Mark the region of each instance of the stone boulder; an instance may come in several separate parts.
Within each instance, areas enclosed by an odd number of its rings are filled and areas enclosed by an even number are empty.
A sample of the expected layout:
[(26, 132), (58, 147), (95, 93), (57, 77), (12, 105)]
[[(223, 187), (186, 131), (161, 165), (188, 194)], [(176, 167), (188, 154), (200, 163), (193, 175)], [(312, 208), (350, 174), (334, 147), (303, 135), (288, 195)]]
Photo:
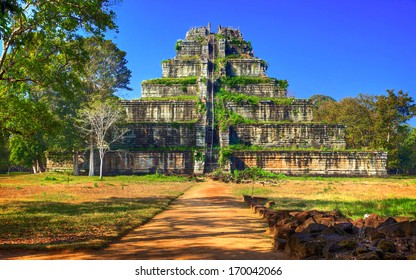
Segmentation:
[(380, 259), (391, 260), (416, 259), (416, 221), (410, 221), (404, 218), (382, 217), (376, 214), (372, 214), (354, 221), (345, 217), (338, 211), (323, 212), (314, 210), (310, 211), (281, 210), (275, 211), (267, 207), (270, 203), (265, 206), (256, 199), (245, 197), (246, 203), (260, 216), (268, 222), (269, 226), (268, 232), (274, 236), (274, 248), (294, 255), (301, 259), (339, 259), (376, 260)]

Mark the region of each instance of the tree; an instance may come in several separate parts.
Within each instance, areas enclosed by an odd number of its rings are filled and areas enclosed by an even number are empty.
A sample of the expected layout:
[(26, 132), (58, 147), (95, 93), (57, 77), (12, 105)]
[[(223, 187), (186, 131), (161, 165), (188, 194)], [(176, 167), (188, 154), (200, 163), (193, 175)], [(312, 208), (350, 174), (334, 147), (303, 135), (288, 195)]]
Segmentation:
[(314, 104), (315, 106), (320, 107), (320, 106), (322, 103), (323, 102), (331, 101), (336, 102), (336, 100), (330, 96), (325, 95), (321, 94), (316, 94), (312, 96), (311, 95), (310, 99)]
[[(412, 135), (406, 123), (416, 115), (416, 106), (412, 97), (400, 90), (396, 93), (392, 90), (388, 90), (386, 95), (372, 95), (360, 94), (354, 98), (345, 98), (337, 102), (331, 100), (319, 102), (314, 114), (315, 120), (330, 123), (340, 123), (346, 125), (346, 142), (348, 148), (366, 148), (378, 150), (382, 149), (388, 152), (388, 167), (391, 171), (400, 172), (407, 172), (413, 168), (411, 164), (408, 164), (410, 159), (407, 155), (412, 154), (409, 147), (412, 147)], [(319, 101), (324, 98), (318, 98)]]
[[(91, 38), (87, 38), (84, 43), (89, 56), (88, 63), (85, 64), (85, 71), (82, 80), (82, 86), (86, 94), (85, 99), (86, 104), (98, 100), (104, 101), (114, 97), (114, 93), (119, 89), (132, 90), (128, 85), (130, 82), (131, 72), (127, 67), (126, 53), (122, 51), (110, 40), (104, 40), (98, 37), (93, 37)], [(94, 175), (94, 136), (90, 134), (89, 144), (90, 148), (89, 173), (90, 177)]]
[(384, 148), (388, 151), (388, 167), (391, 171), (395, 171), (397, 174), (401, 168), (400, 151), (407, 133), (406, 122), (415, 116), (416, 112), (416, 106), (412, 97), (407, 93), (400, 90), (396, 93), (392, 90), (387, 90), (387, 95), (379, 96), (376, 99), (373, 105), (375, 112), (375, 117), (373, 125), (378, 134), (374, 136), (376, 146)]
[[(80, 111), (81, 121), (81, 128), (86, 134), (94, 137), (94, 140), (98, 148), (100, 161), (100, 168), (99, 172), (100, 180), (103, 176), (103, 163), (105, 154), (111, 149), (111, 144), (120, 140), (127, 131), (126, 129), (123, 129), (115, 125), (125, 119), (125, 112), (124, 108), (113, 100), (109, 99), (104, 101), (99, 100), (92, 103), (89, 108), (85, 108)], [(91, 150), (92, 154), (95, 151)]]
[[(119, 0), (97, 0), (89, 1), (69, 0), (65, 1), (57, 0), (40, 0), (36, 1), (28, 0), (0, 1), (0, 39), (2, 46), (0, 57), (0, 132), (14, 141), (10, 148), (48, 146), (52, 143), (57, 143), (52, 138), (57, 135), (55, 126), (52, 133), (46, 126), (51, 124), (46, 122), (44, 127), (40, 130), (43, 134), (36, 133), (35, 137), (32, 120), (38, 119), (45, 115), (62, 116), (60, 111), (48, 110), (32, 115), (34, 108), (43, 103), (48, 108), (58, 108), (57, 103), (61, 106), (70, 107), (71, 102), (82, 100), (80, 86), (81, 81), (80, 77), (88, 60), (88, 54), (85, 50), (82, 34), (87, 34), (102, 38), (108, 29), (117, 29), (114, 20), (116, 14), (109, 8)], [(41, 146), (34, 143), (43, 138)], [(69, 132), (77, 130), (69, 128)], [(62, 123), (62, 127), (69, 123)]]
[[(14, 83), (19, 82), (27, 82), (44, 83), (45, 79), (33, 72), (34, 66), (32, 62), (36, 62), (39, 72), (49, 72), (44, 70), (48, 70), (50, 60), (63, 54), (76, 58), (77, 53), (71, 53), (71, 49), (65, 48), (66, 43), (73, 41), (79, 36), (81, 30), (102, 37), (106, 30), (116, 28), (114, 21), (115, 13), (110, 10), (110, 6), (118, 1), (104, 0), (83, 1), (73, 0), (62, 1), (58, 0), (40, 0), (36, 1), (28, 0), (15, 0), (3, 7), (1, 16), (0, 27), (2, 45), (3, 49), (0, 58), (0, 80)], [(26, 48), (35, 45), (39, 46), (38, 42), (44, 43), (38, 53), (27, 52)], [(24, 59), (27, 64), (20, 63)]]
[(412, 175), (416, 174), (416, 128), (414, 128), (407, 126), (406, 132), (406, 136), (404, 139), (403, 143), (400, 147), (399, 154), (400, 161), (400, 165), (404, 173), (409, 175), (414, 174)]

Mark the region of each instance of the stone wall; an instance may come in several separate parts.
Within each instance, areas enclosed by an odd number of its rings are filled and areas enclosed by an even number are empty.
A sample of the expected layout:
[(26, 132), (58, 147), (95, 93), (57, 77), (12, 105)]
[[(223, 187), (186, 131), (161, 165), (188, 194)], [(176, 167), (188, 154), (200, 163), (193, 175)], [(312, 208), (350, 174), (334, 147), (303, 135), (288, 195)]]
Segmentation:
[(305, 151), (244, 151), (233, 153), (230, 159), (232, 169), (242, 170), (246, 167), (253, 167), (257, 166), (266, 170), (289, 175), (337, 176), (387, 176), (386, 167), (387, 153), (383, 152), (349, 152), (345, 151), (341, 152)]
[(227, 60), (226, 71), (226, 75), (229, 76), (266, 76), (266, 67), (260, 59), (229, 59)]
[(182, 95), (191, 95), (189, 96), (195, 95), (195, 96), (199, 95), (199, 87), (197, 84), (183, 85), (179, 84), (169, 85), (160, 84), (142, 83), (142, 97), (146, 98), (147, 97), (168, 97)]
[(195, 124), (180, 124), (158, 123), (147, 123), (143, 124), (130, 124), (128, 127), (129, 131), (124, 136), (121, 142), (116, 145), (120, 148), (130, 148), (155, 147), (173, 147), (175, 146), (192, 147), (196, 146), (196, 133)]
[(125, 107), (127, 115), (127, 121), (131, 123), (152, 122), (175, 122), (192, 121), (197, 120), (199, 116), (196, 110), (196, 106), (195, 102), (191, 101), (143, 101), (122, 101), (122, 105)]
[(175, 59), (173, 60), (169, 60), (162, 63), (162, 77), (170, 77), (174, 78), (183, 77), (201, 76), (205, 76), (207, 75), (202, 75), (201, 66), (201, 64), (199, 60), (181, 60)]
[(281, 88), (273, 82), (274, 83), (247, 84), (249, 85), (238, 85), (235, 87), (223, 86), (226, 91), (237, 93), (243, 93), (247, 95), (262, 97), (268, 97), (272, 98), (279, 97), (284, 97), (288, 96), (286, 90)]
[(226, 106), (230, 110), (244, 117), (244, 118), (261, 121), (280, 121), (303, 122), (309, 122), (313, 121), (313, 105), (309, 102), (303, 101), (299, 101), (295, 100), (291, 105), (281, 105), (268, 101), (260, 101), (258, 105), (242, 104), (238, 104), (231, 102), (227, 102)]
[(193, 174), (193, 151), (130, 151), (128, 152), (111, 152), (107, 153), (104, 159), (103, 173), (106, 175), (131, 174), (153, 174), (157, 172), (165, 174), (186, 174), (188, 175)]
[(202, 46), (201, 42), (193, 41), (183, 41), (179, 43), (179, 48), (176, 52), (177, 57), (190, 56), (198, 56), (202, 55)]
[(338, 149), (345, 148), (345, 127), (342, 125), (305, 124), (304, 124), (243, 124), (230, 127), (230, 144), (237, 144), (242, 143), (247, 145), (251, 145), (267, 147), (289, 147), (318, 148), (325, 147), (323, 148)]

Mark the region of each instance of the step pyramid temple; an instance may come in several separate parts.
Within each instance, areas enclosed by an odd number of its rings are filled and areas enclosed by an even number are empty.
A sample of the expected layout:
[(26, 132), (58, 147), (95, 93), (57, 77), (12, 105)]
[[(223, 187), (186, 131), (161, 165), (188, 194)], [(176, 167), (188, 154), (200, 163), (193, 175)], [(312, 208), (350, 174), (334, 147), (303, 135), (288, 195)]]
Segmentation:
[(197, 175), (212, 172), (219, 167), (226, 171), (241, 170), (247, 167), (259, 167), (270, 171), (292, 175), (337, 176), (386, 176), (386, 153), (348, 150), (345, 141), (345, 127), (341, 125), (315, 123), (313, 117), (313, 105), (310, 100), (287, 97), (288, 81), (267, 77), (266, 72), (268, 66), (267, 62), (254, 56), (250, 40), (246, 42), (239, 30), (219, 26), (217, 33), (212, 33), (209, 23), (207, 27), (191, 28), (186, 34), (185, 38), (176, 42), (176, 57), (162, 62), (162, 77), (142, 82), (142, 99), (121, 101), (127, 112), (129, 131), (116, 146), (117, 152), (111, 152), (106, 155), (104, 166), (104, 174), (140, 174), (151, 173), (180, 174), (193, 174)]

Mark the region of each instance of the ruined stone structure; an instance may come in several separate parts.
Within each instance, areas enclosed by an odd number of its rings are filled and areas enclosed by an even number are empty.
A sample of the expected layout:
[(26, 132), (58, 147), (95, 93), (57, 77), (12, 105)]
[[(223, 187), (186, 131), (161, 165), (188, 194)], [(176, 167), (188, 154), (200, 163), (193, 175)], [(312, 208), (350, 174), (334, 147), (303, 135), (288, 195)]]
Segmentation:
[(142, 99), (121, 102), (126, 109), (129, 124), (129, 132), (117, 146), (118, 152), (109, 153), (105, 158), (104, 172), (108, 174), (163, 173), (190, 174), (201, 174), (210, 172), (219, 167), (228, 170), (257, 166), (271, 171), (297, 175), (360, 176), (386, 176), (386, 154), (382, 152), (359, 152), (346, 149), (344, 126), (315, 123), (313, 119), (313, 105), (309, 100), (297, 99), (287, 97), (287, 81), (267, 77), (266, 73), (268, 65), (265, 61), (254, 56), (250, 41), (245, 41), (240, 31), (232, 28), (219, 27), (217, 33), (212, 33), (209, 27), (191, 28), (186, 34), (185, 39), (176, 41), (176, 57), (162, 62), (162, 78), (142, 82)]

